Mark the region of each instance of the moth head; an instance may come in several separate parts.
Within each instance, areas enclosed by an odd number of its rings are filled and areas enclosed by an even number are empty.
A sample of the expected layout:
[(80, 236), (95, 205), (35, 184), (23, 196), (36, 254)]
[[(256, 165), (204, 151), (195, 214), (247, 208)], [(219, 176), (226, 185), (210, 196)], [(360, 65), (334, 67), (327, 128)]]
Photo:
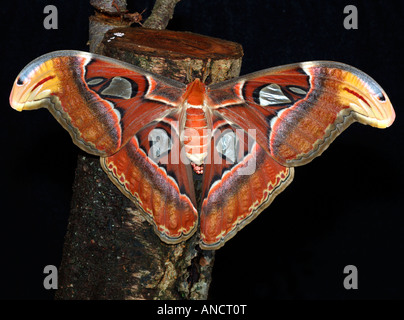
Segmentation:
[(37, 109), (43, 107), (52, 94), (58, 92), (59, 84), (58, 78), (56, 76), (52, 64), (52, 60), (42, 61), (34, 60), (23, 69), (14, 82), (12, 90), (9, 98), (10, 104), (17, 111)]
[(185, 94), (188, 104), (194, 106), (202, 106), (204, 103), (204, 97), (206, 89), (206, 87), (204, 83), (199, 80), (201, 79), (195, 79), (192, 83), (188, 84), (187, 89)]

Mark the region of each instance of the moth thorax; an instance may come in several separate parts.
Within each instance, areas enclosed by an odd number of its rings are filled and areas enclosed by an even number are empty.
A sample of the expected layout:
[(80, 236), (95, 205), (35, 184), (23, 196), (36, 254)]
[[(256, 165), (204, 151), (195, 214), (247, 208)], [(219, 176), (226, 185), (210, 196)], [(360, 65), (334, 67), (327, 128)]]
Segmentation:
[(189, 106), (186, 110), (186, 117), (184, 129), (183, 134), (183, 140), (184, 144), (185, 152), (189, 160), (198, 166), (202, 165), (204, 160), (207, 155), (207, 150), (209, 135), (207, 121), (205, 113), (202, 106)]

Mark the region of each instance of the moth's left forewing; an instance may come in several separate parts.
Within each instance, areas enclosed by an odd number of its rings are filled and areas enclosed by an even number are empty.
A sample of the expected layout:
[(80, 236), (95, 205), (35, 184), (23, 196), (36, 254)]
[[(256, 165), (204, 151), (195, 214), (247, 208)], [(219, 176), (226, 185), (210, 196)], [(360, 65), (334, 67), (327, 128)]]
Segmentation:
[(341, 63), (326, 61), (315, 61), (289, 65), (268, 69), (227, 82), (209, 87), (209, 96), (212, 104), (216, 106), (217, 110), (226, 120), (239, 126), (246, 130), (253, 128), (257, 129), (257, 141), (264, 150), (278, 162), (286, 166), (297, 166), (307, 163), (321, 154), (338, 135), (352, 123), (356, 121), (376, 127), (384, 128), (392, 124), (395, 118), (394, 110), (386, 93), (373, 79), (358, 69)]
[[(395, 120), (395, 112), (389, 99), (386, 93), (380, 85), (371, 77), (362, 71), (349, 65), (341, 63), (328, 61), (308, 62), (300, 64), (305, 72), (311, 75), (312, 82), (311, 86), (318, 89), (321, 94), (330, 99), (334, 96), (334, 103), (344, 109), (348, 107), (354, 119), (363, 124), (379, 128), (385, 128), (390, 126)], [(326, 98), (318, 103), (329, 103)]]
[(387, 95), (381, 87), (370, 76), (355, 68), (341, 63), (321, 61), (303, 63), (299, 64), (299, 69), (307, 75), (309, 82), (309, 86), (307, 92), (278, 114), (271, 122), (271, 133), (269, 137), (269, 146), (273, 157), (279, 162), (288, 166), (296, 166), (306, 164), (324, 152), (336, 137), (351, 124), (356, 121), (379, 128), (389, 127), (395, 119), (395, 112)]

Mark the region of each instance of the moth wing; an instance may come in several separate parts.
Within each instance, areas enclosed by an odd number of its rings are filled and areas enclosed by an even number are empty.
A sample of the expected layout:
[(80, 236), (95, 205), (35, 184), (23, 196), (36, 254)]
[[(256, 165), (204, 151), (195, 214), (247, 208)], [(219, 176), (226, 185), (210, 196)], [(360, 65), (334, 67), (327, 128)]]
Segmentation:
[(382, 88), (370, 77), (358, 69), (338, 62), (320, 61), (314, 61), (283, 66), (265, 70), (223, 83), (210, 86), (208, 94), (209, 104), (229, 122), (237, 125), (246, 130), (255, 128), (257, 141), (264, 150), (279, 163), (288, 166), (296, 166), (305, 164), (321, 154), (340, 133), (355, 121), (380, 128), (390, 127), (395, 118), (395, 112), (388, 97)]
[(85, 52), (75, 51), (56, 51), (42, 56), (33, 61), (24, 68), (15, 81), (10, 97), (10, 105), (18, 111), (38, 109), (43, 107), (48, 109), (56, 119), (70, 134), (75, 144), (88, 153), (105, 157), (116, 152), (121, 148), (142, 128), (152, 122), (163, 118), (181, 105), (186, 86), (181, 83), (149, 73), (132, 65), (110, 58)]

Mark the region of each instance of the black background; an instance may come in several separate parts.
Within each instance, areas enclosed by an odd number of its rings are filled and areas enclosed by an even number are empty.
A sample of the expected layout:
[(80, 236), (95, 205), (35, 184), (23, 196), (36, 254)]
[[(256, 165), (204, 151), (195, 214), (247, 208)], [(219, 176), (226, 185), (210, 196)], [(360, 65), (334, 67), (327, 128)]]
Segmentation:
[[(241, 43), (244, 49), (243, 74), (278, 65), (309, 60), (334, 60), (353, 65), (371, 75), (387, 92), (396, 110), (397, 119), (391, 128), (381, 130), (355, 124), (339, 137), (323, 155), (306, 166), (297, 168), (294, 181), (274, 202), (268, 209), (217, 252), (210, 298), (247, 299), (379, 299), (404, 298), (404, 282), (403, 153), (402, 141), (403, 135), (402, 105), (403, 83), (403, 29), (404, 1), (326, 1), (230, 0), (226, 1), (200, 0), (181, 0), (167, 29), (190, 31)], [(26, 64), (41, 54), (60, 49), (87, 50), (88, 17), (94, 12), (86, 0), (52, 1), (3, 1), (0, 10), (1, 36), (0, 157), (2, 184), (0, 226), (0, 299), (52, 299), (54, 292), (43, 289), (43, 268), (50, 264), (59, 266), (69, 211), (71, 189), (78, 150), (71, 141), (69, 136), (45, 110), (19, 113), (9, 108), (8, 97), (15, 77)], [(58, 30), (46, 30), (43, 26), (43, 8), (49, 4), (57, 5), (59, 22)], [(346, 290), (343, 286), (345, 265), (355, 265), (359, 272), (359, 290)], [(358, 8), (359, 30), (346, 30), (343, 25), (345, 6), (351, 4)], [(129, 1), (130, 9), (141, 12), (145, 8), (145, 18), (149, 15), (154, 1)]]

